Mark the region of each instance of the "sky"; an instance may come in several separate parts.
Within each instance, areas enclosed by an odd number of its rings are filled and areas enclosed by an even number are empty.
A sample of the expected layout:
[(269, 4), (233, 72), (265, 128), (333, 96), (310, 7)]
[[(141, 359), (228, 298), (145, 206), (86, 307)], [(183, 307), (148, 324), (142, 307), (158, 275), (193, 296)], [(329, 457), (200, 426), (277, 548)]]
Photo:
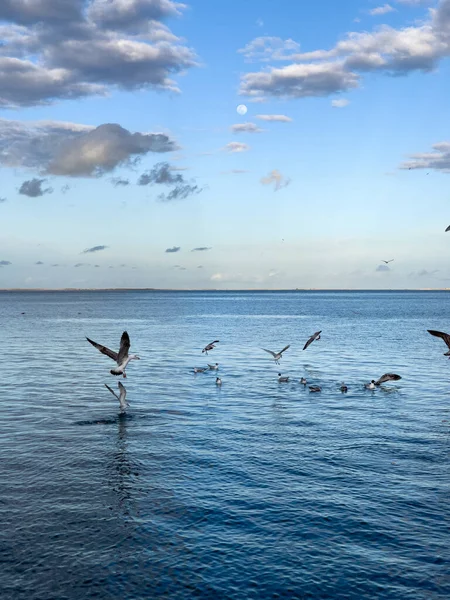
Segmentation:
[(450, 223), (450, 128), (448, 118), (450, 90), (450, 0), (345, 0), (277, 0), (189, 0), (185, 3), (159, 0), (1, 0), (0, 13), (0, 288), (163, 288), (186, 289), (389, 289), (450, 287), (449, 234), (444, 231)]

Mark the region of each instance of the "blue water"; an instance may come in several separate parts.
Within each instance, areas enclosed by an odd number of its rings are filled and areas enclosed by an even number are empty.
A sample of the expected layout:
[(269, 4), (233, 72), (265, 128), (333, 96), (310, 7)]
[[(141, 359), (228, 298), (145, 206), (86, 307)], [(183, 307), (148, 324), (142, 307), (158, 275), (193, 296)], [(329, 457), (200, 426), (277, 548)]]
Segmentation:
[[(450, 366), (444, 342), (427, 334), (426, 329), (450, 330), (450, 295), (442, 292), (357, 292), (239, 293), (93, 292), (89, 293), (0, 293), (0, 337), (2, 347), (0, 477), (0, 595), (3, 600), (151, 599), (219, 598), (408, 599), (449, 599), (450, 592)], [(118, 403), (103, 385), (118, 385), (109, 371), (114, 363), (87, 344), (84, 335), (117, 349), (122, 330), (129, 331), (133, 350), (142, 360), (130, 363), (125, 381), (130, 409), (120, 417)], [(207, 364), (201, 348), (215, 338), (221, 341), (207, 359), (219, 363), (222, 389), (215, 387), (215, 372), (194, 376), (192, 368)], [(362, 384), (389, 371), (403, 376), (372, 393)], [(261, 347), (278, 350), (291, 343), (278, 368)], [(301, 376), (322, 387), (321, 394), (312, 394), (297, 382)], [(322, 339), (301, 351), (307, 337), (322, 328)], [(278, 370), (294, 379), (285, 385), (277, 383)], [(346, 396), (338, 391), (341, 380), (350, 387)]]

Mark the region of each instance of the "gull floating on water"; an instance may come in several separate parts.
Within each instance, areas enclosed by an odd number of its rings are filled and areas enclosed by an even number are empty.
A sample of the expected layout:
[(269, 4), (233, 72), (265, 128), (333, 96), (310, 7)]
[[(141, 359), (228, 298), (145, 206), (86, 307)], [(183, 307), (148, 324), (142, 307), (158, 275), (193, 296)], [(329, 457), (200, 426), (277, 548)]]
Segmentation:
[(308, 340), (303, 348), (304, 351), (313, 341), (321, 339), (320, 338), (321, 331), (317, 331), (319, 332), (315, 332)]
[(208, 351), (210, 351), (215, 348), (215, 344), (219, 343), (219, 340), (215, 340), (206, 346), (205, 347), (202, 351), (202, 353), (204, 353), (208, 354)]
[(219, 364), (217, 363), (213, 364), (215, 365), (208, 364), (209, 369), (212, 370), (218, 370), (219, 368)]
[(303, 377), (300, 379), (300, 383), (306, 386), (307, 382), (307, 380)]
[(371, 382), (367, 384), (365, 384), (365, 388), (367, 389), (371, 389), (371, 390), (375, 389), (375, 380), (371, 380)]
[(137, 355), (129, 355), (130, 341), (128, 333), (124, 331), (121, 338), (119, 353), (117, 353), (102, 345), (97, 343), (86, 337), (89, 343), (91, 344), (101, 352), (116, 362), (119, 368), (112, 369), (110, 373), (118, 376), (122, 375), (126, 378), (125, 370), (128, 364), (132, 360), (141, 360)]
[(262, 348), (263, 350), (272, 355), (274, 359), (276, 364), (279, 364), (279, 360), (282, 358), (282, 354), (291, 346), (289, 345), (288, 345), (281, 350), (281, 351), (276, 353), (270, 350), (269, 350)]
[(221, 386), (222, 384), (222, 380), (218, 377), (216, 377), (216, 384), (217, 386)]
[(125, 411), (128, 406), (129, 408), (129, 404), (126, 401), (126, 389), (120, 381), (118, 383), (119, 392), (118, 396), (115, 391), (110, 387), (106, 384), (105, 385), (106, 388), (119, 400), (120, 406), (121, 411)]
[(207, 371), (207, 368), (202, 368), (194, 367), (194, 368), (193, 372), (196, 373), (203, 373)]
[(434, 330), (426, 330), (433, 336), (442, 338), (445, 343), (449, 349), (449, 351), (445, 352), (444, 355), (446, 356), (450, 356), (450, 335), (446, 333), (441, 332)]
[(285, 383), (289, 381), (289, 377), (281, 376), (281, 373), (278, 373), (278, 382), (281, 383)]
[(309, 386), (310, 393), (311, 392), (319, 392), (321, 391), (321, 387), (316, 385), (312, 385), (314, 386)]
[(343, 382), (340, 387), (340, 391), (344, 393), (346, 393), (348, 391), (348, 387)]

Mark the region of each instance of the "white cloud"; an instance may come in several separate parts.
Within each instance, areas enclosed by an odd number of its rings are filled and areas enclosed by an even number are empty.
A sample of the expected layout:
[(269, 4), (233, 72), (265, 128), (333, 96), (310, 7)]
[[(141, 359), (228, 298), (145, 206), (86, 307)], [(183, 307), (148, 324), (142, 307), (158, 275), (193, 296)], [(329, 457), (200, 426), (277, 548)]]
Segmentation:
[(336, 108), (343, 108), (349, 105), (350, 103), (351, 102), (347, 99), (335, 99), (337, 100), (332, 100), (331, 105)]
[(231, 131), (235, 133), (254, 133), (261, 132), (264, 130), (260, 128), (255, 124), (250, 122), (246, 122), (248, 123), (235, 124), (231, 126)]
[(291, 39), (284, 40), (278, 37), (262, 36), (263, 37), (258, 37), (253, 40), (243, 48), (238, 50), (248, 61), (258, 60), (264, 62), (272, 60), (290, 60), (294, 54), (300, 50), (300, 45)]
[(255, 118), (268, 122), (291, 122), (294, 120), (293, 119), (287, 116), (274, 114), (273, 115), (267, 114), (263, 114), (259, 115), (255, 115), (257, 116)]
[(239, 142), (229, 142), (223, 149), (231, 153), (237, 153), (247, 151), (251, 148), (247, 145), (247, 144)]
[(390, 5), (386, 3), (386, 4), (377, 7), (373, 9), (369, 10), (369, 14), (373, 16), (378, 16), (390, 13), (395, 11), (397, 10)]
[(446, 141), (437, 143), (432, 146), (433, 150), (432, 152), (414, 154), (410, 156), (411, 160), (405, 162), (400, 165), (400, 169), (406, 170), (427, 169), (432, 169), (446, 173), (450, 173), (450, 142)]
[(273, 169), (268, 175), (269, 176), (264, 177), (260, 180), (263, 185), (267, 185), (274, 184), (274, 191), (278, 191), (280, 189), (289, 185), (291, 180), (283, 175), (277, 169)]

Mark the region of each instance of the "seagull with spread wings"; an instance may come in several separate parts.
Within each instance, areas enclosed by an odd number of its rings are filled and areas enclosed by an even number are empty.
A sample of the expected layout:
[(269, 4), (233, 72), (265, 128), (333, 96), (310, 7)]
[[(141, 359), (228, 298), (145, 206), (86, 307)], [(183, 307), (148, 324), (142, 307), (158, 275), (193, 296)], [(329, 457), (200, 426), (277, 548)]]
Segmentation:
[(289, 345), (285, 346), (280, 352), (273, 352), (273, 351), (262, 348), (263, 350), (272, 355), (274, 359), (276, 364), (279, 364), (279, 360), (282, 358), (282, 354), (291, 346)]
[(386, 261), (384, 260), (380, 261), (386, 264), (390, 264), (389, 263), (394, 261), (394, 259), (393, 259)]
[(206, 346), (205, 347), (202, 351), (202, 353), (204, 353), (208, 354), (208, 351), (210, 351), (214, 349), (215, 348), (215, 344), (219, 343), (219, 340), (215, 340)]
[(130, 344), (130, 339), (128, 334), (125, 330), (121, 337), (119, 352), (117, 353), (102, 345), (97, 343), (86, 337), (89, 343), (99, 350), (103, 354), (104, 354), (116, 362), (118, 366), (117, 368), (110, 370), (110, 373), (117, 376), (123, 375), (124, 378), (126, 378), (125, 370), (128, 364), (132, 360), (141, 360), (138, 356), (129, 354)]
[(303, 348), (304, 351), (313, 341), (321, 339), (320, 338), (321, 331), (317, 331), (319, 332), (315, 332), (308, 340)]
[(120, 381), (118, 383), (119, 392), (118, 396), (115, 391), (110, 387), (106, 384), (105, 385), (106, 388), (119, 400), (120, 406), (120, 410), (124, 412), (129, 405), (126, 401), (126, 389)]
[(450, 335), (446, 333), (437, 331), (435, 330), (426, 330), (433, 336), (442, 338), (445, 343), (449, 349), (448, 351), (443, 354), (446, 356), (450, 356)]
[(391, 373), (387, 373), (383, 375), (376, 381), (374, 383), (375, 386), (379, 386), (383, 383), (384, 383), (388, 381), (397, 381), (401, 379), (401, 376)]

